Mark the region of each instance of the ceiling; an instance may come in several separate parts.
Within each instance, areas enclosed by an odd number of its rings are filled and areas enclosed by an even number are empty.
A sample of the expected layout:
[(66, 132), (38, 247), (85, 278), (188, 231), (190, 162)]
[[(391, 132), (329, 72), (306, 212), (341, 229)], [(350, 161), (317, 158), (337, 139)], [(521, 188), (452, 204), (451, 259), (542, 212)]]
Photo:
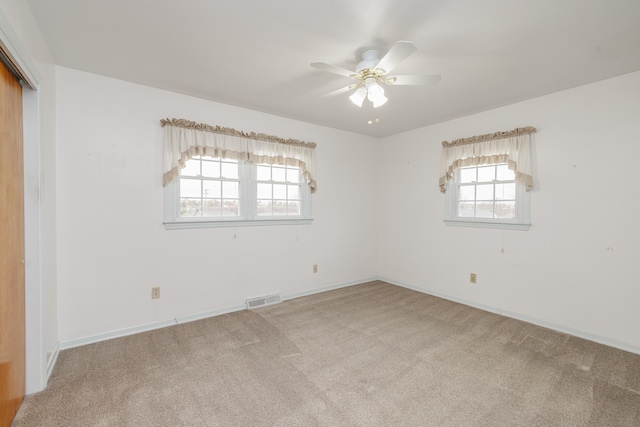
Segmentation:
[[(640, 0), (216, 0), (27, 0), (58, 65), (339, 129), (377, 137), (386, 136), (510, 104), (592, 82), (640, 70)], [(357, 107), (348, 100), (348, 92), (328, 99), (319, 96), (350, 84), (350, 79), (309, 67), (311, 62), (323, 61), (354, 70), (363, 49), (374, 47), (384, 54), (398, 40), (411, 40), (419, 49), (395, 69), (392, 74), (441, 74), (443, 80), (435, 86), (397, 86), (385, 88), (389, 101), (381, 108)], [(380, 118), (380, 123), (368, 125), (368, 119)]]

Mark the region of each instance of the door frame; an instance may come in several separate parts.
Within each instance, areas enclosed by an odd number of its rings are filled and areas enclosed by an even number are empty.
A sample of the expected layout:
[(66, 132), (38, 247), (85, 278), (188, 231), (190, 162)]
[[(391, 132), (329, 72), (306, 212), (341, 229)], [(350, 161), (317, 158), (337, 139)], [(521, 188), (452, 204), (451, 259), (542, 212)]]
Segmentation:
[(41, 240), (42, 236), (40, 195), (42, 186), (42, 172), (40, 168), (41, 154), (41, 139), (40, 94), (38, 87), (42, 79), (34, 62), (0, 7), (0, 49), (18, 76), (22, 86), (23, 118), (24, 179), (25, 241), (25, 327), (26, 355), (25, 364), (26, 376), (25, 383), (27, 395), (43, 390), (46, 386), (49, 373), (44, 334), (45, 329), (43, 322), (44, 290), (42, 276), (42, 267)]

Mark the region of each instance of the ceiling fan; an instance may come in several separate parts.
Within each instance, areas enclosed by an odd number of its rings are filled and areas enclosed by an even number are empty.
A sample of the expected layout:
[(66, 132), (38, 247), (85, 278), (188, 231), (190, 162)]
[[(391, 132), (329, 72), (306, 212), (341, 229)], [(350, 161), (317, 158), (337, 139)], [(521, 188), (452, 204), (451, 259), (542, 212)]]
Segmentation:
[(355, 91), (349, 98), (356, 105), (361, 107), (365, 98), (372, 102), (374, 109), (388, 102), (381, 84), (392, 85), (432, 85), (440, 82), (441, 76), (436, 74), (412, 75), (388, 75), (396, 66), (418, 49), (411, 41), (399, 41), (380, 59), (380, 51), (373, 49), (362, 51), (361, 60), (354, 71), (323, 62), (310, 63), (312, 67), (354, 79), (355, 83), (323, 95), (323, 97), (333, 96), (350, 91)]

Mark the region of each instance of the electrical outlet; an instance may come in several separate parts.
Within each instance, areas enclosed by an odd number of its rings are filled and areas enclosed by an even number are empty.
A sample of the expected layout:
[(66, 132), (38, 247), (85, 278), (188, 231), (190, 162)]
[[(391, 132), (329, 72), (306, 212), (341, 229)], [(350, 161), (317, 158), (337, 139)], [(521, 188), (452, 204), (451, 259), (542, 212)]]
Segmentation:
[(477, 277), (475, 273), (471, 273), (470, 276), (470, 283), (474, 283), (475, 285)]
[(318, 266), (319, 265), (315, 264), (313, 266), (313, 273), (317, 273), (318, 271)]
[(152, 288), (151, 297), (152, 299), (156, 299), (160, 298), (160, 287), (154, 287)]

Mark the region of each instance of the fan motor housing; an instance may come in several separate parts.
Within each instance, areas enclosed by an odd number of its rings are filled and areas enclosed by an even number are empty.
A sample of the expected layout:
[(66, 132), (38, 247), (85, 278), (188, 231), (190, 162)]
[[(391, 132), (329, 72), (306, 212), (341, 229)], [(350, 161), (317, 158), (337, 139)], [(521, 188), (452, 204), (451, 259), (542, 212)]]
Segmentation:
[(375, 50), (367, 50), (362, 52), (361, 56), (362, 60), (356, 67), (355, 72), (358, 73), (366, 69), (374, 68), (380, 61), (380, 55), (379, 51)]

